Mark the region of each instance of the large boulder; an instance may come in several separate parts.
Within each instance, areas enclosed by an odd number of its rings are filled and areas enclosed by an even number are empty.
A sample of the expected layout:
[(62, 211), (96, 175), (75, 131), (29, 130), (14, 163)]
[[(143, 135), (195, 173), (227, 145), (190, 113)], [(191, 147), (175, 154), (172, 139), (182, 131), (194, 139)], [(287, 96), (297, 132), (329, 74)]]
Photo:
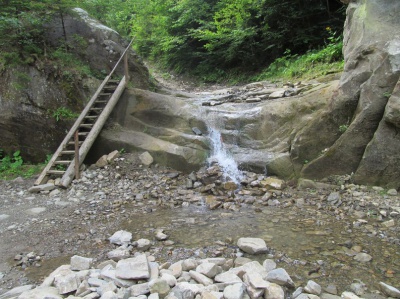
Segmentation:
[(344, 32), (344, 46), (345, 68), (337, 91), (324, 110), (320, 111), (313, 120), (293, 137), (291, 157), (295, 164), (301, 165), (306, 161), (310, 161), (301, 169), (300, 176), (318, 179), (334, 175), (355, 173), (354, 179), (358, 183), (378, 184), (399, 187), (400, 183), (397, 179), (400, 175), (400, 170), (397, 166), (400, 161), (398, 136), (396, 132), (399, 122), (398, 106), (399, 98), (398, 84), (400, 76), (400, 19), (392, 12), (400, 10), (400, 2), (396, 0), (352, 0), (347, 9), (347, 16)]

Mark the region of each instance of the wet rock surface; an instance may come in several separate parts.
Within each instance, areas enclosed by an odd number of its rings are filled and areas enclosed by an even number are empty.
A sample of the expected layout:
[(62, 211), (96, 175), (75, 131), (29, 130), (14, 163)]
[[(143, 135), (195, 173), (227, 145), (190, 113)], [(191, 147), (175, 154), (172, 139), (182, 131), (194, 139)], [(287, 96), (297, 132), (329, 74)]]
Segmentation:
[[(398, 195), (378, 187), (357, 186), (351, 183), (350, 176), (337, 177), (325, 182), (312, 182), (316, 188), (300, 188), (291, 183), (273, 179), (274, 184), (267, 184), (265, 175), (245, 172), (238, 188), (226, 188), (229, 182), (217, 165), (207, 166), (189, 175), (153, 164), (149, 168), (142, 165), (137, 154), (125, 154), (103, 168), (90, 167), (66, 190), (43, 190), (38, 193), (27, 192), (35, 180), (0, 181), (0, 214), (9, 216), (0, 218), (1, 243), (0, 248), (0, 294), (22, 285), (40, 285), (49, 274), (62, 264), (73, 264), (73, 269), (64, 269), (62, 278), (45, 286), (54, 298), (67, 298), (70, 294), (80, 298), (100, 298), (88, 293), (94, 293), (94, 279), (103, 279), (106, 283), (113, 282), (118, 288), (104, 287), (101, 293), (104, 298), (123, 298), (121, 288), (131, 288), (131, 297), (158, 292), (159, 297), (186, 292), (201, 293), (195, 284), (211, 285), (231, 283), (226, 296), (265, 296), (267, 276), (282, 274), (282, 285), (278, 279), (270, 282), (268, 294), (273, 297), (288, 296), (294, 292), (293, 287), (301, 287), (311, 293), (300, 292), (296, 295), (310, 298), (314, 296), (329, 297), (326, 292), (341, 294), (346, 291), (355, 296), (366, 298), (377, 295), (387, 297), (398, 293), (400, 277), (400, 216), (400, 201)], [(242, 251), (238, 245), (239, 238), (258, 238), (266, 242), (266, 252), (255, 255)], [(124, 271), (132, 265), (133, 259), (140, 259), (140, 267), (133, 267), (141, 276), (132, 278), (132, 271)], [(353, 280), (360, 280), (365, 287), (351, 287)], [(247, 275), (240, 271), (232, 272), (229, 268), (245, 267)], [(214, 292), (225, 294), (226, 284), (224, 288)], [(163, 280), (151, 285), (154, 278)], [(262, 269), (261, 277), (253, 274)], [(164, 279), (171, 288), (168, 292)], [(103, 277), (95, 276), (100, 272)]]

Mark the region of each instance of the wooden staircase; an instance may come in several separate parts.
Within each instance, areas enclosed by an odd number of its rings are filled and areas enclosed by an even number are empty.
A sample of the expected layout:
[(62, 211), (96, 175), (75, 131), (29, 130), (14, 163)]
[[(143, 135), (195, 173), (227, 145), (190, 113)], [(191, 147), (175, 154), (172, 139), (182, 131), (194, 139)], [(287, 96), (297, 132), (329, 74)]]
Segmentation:
[[(107, 119), (123, 92), (129, 79), (128, 70), (127, 52), (132, 44), (132, 40), (111, 72), (103, 81), (74, 124), (34, 184), (39, 185), (45, 183), (50, 179), (60, 179), (58, 185), (66, 188), (73, 181), (74, 177), (79, 178), (79, 168), (101, 130)], [(114, 79), (114, 74), (116, 69), (123, 59), (124, 62), (125, 75), (120, 79)]]

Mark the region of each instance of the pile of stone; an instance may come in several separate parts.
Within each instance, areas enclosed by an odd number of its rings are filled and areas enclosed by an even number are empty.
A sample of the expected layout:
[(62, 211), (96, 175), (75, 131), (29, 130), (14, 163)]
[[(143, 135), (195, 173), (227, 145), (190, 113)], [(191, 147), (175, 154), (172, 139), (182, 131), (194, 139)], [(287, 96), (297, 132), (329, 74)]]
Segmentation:
[(215, 106), (220, 105), (226, 103), (255, 103), (260, 102), (266, 100), (272, 100), (287, 97), (295, 96), (321, 84), (314, 82), (298, 82), (294, 83), (288, 82), (284, 84), (280, 87), (276, 84), (273, 84), (267, 81), (261, 81), (246, 85), (240, 88), (233, 88), (227, 91), (228, 95), (219, 96), (212, 99), (208, 101), (202, 103), (203, 106)]
[[(110, 239), (111, 243), (127, 247), (138, 247), (134, 254), (123, 257), (119, 256), (103, 262), (93, 268), (93, 259), (75, 255), (71, 259), (70, 264), (61, 266), (48, 276), (41, 285), (35, 288), (31, 285), (17, 287), (0, 296), (0, 299), (142, 299), (157, 299), (161, 298), (174, 299), (254, 299), (258, 298), (273, 299), (295, 298), (300, 299), (339, 299), (336, 288), (328, 287), (324, 289), (316, 281), (309, 280), (305, 286), (296, 286), (289, 274), (282, 268), (276, 268), (276, 264), (272, 259), (267, 259), (261, 264), (257, 261), (253, 261), (247, 258), (239, 257), (235, 259), (215, 258), (196, 259), (191, 258), (171, 263), (160, 264), (146, 251), (150, 246), (139, 247), (138, 243), (144, 244), (144, 241), (131, 242), (132, 236), (128, 231), (118, 231)], [(238, 249), (248, 254), (255, 254), (269, 252), (263, 239), (253, 238), (240, 238), (237, 243)], [(384, 295), (395, 298), (400, 298), (400, 290), (381, 282), (380, 286)], [(341, 297), (345, 299), (359, 299), (354, 292), (342, 292)]]

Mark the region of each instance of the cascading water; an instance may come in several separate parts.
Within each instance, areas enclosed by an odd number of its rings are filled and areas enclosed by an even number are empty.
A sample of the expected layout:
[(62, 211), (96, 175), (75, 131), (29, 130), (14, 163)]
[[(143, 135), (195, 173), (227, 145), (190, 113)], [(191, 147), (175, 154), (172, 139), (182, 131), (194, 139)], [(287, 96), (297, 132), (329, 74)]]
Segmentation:
[(209, 137), (211, 142), (212, 148), (211, 155), (208, 160), (210, 162), (217, 162), (222, 169), (226, 179), (230, 178), (229, 179), (239, 185), (243, 175), (239, 169), (237, 164), (230, 153), (228, 152), (223, 143), (222, 139), (221, 134), (217, 129), (210, 127), (209, 130)]

